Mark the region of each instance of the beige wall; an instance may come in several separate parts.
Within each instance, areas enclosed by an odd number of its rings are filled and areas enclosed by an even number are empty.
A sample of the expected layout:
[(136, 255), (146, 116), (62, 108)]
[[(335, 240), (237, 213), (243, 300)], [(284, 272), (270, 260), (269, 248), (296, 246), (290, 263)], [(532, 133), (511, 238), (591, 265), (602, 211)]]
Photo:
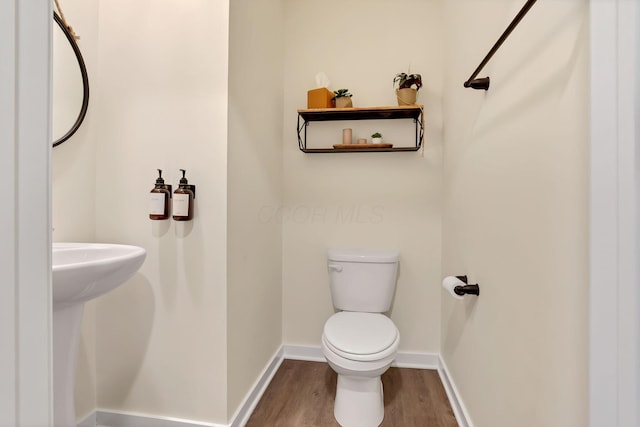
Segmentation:
[[(438, 1), (295, 1), (286, 2), (286, 33), (284, 121), (285, 135), (283, 148), (284, 160), (284, 206), (282, 211), (263, 213), (283, 218), (283, 321), (284, 343), (319, 346), (324, 322), (333, 313), (326, 270), (326, 248), (336, 246), (394, 248), (401, 252), (399, 279), (391, 316), (401, 332), (400, 351), (437, 352), (439, 348), (441, 235), (442, 52), (442, 2)], [(394, 75), (409, 68), (423, 75), (425, 87), (419, 93), (419, 102), (425, 104), (426, 126), (424, 152), (396, 153), (306, 154), (299, 151), (294, 130), (297, 109), (306, 107), (306, 91), (315, 87), (314, 76), (321, 70), (331, 79), (331, 89), (348, 88), (353, 94), (354, 106), (396, 105), (392, 82)], [(361, 121), (353, 123), (354, 137), (369, 137), (380, 125), (390, 126), (389, 132), (399, 132), (404, 125)], [(341, 129), (347, 125), (332, 122), (335, 139), (313, 141), (313, 127), (309, 131), (309, 142), (330, 147), (341, 140)]]
[[(52, 172), (53, 187), (52, 198), (53, 241), (92, 241), (95, 236), (95, 153), (92, 124), (94, 113), (94, 104), (90, 101), (87, 115), (82, 125), (70, 140), (53, 149), (52, 156), (53, 167)], [(71, 47), (58, 26), (54, 23), (53, 66), (54, 95), (53, 100), (54, 121), (53, 126), (55, 136), (60, 136), (68, 131), (78, 114), (82, 96), (79, 68), (74, 55), (70, 53)], [(69, 23), (81, 38), (78, 42), (90, 76), (95, 72), (97, 65), (97, 48), (98, 44), (97, 17), (98, 5), (93, 3), (76, 0), (66, 1), (63, 10)], [(68, 103), (67, 94), (73, 92), (73, 101)]]
[[(74, 241), (88, 242), (95, 241), (95, 170), (96, 166), (93, 124), (94, 107), (93, 96), (97, 63), (98, 31), (97, 21), (98, 3), (78, 0), (66, 0), (62, 5), (66, 19), (80, 37), (77, 42), (81, 50), (90, 78), (90, 101), (87, 115), (82, 125), (70, 140), (52, 150), (52, 212), (53, 242)], [(78, 65), (71, 51), (71, 47), (58, 26), (54, 25), (53, 63), (54, 75), (54, 92), (53, 101), (54, 121), (53, 126), (54, 134), (59, 136), (65, 133), (76, 119), (81, 101), (82, 90)], [(95, 350), (95, 303), (91, 302), (85, 305), (81, 335), (79, 346), (76, 391), (76, 411), (80, 419), (93, 411), (96, 405)], [(70, 93), (80, 96), (67, 105)]]
[(231, 416), (282, 343), (281, 226), (279, 221), (264, 221), (259, 214), (263, 208), (280, 208), (282, 196), (282, 162), (283, 32), (283, 10), (281, 1), (235, 0), (230, 3), (228, 147), (228, 176), (227, 259), (228, 279), (227, 302), (228, 324), (227, 352), (228, 358), (228, 412)]
[[(129, 243), (147, 248), (147, 259), (134, 279), (98, 300), (96, 317), (97, 337), (97, 391), (99, 408), (224, 423), (227, 419), (226, 306), (227, 127), (228, 1), (206, 1), (135, 3), (120, 1), (100, 2), (99, 82), (94, 111), (101, 118), (95, 128), (97, 167), (96, 238), (101, 241)], [(180, 168), (186, 169), (189, 182), (198, 186), (193, 222), (150, 221), (148, 217), (148, 194), (154, 184), (157, 168), (163, 169), (167, 182), (177, 186)]]
[[(203, 2), (178, 8), (130, 9), (110, 2), (90, 8), (76, 3), (65, 4), (65, 12), (83, 38), (83, 51), (88, 58), (92, 90), (91, 109), (101, 118), (93, 123), (88, 119), (73, 140), (54, 151), (54, 219), (56, 240), (110, 241), (137, 244), (148, 249), (148, 257), (139, 274), (121, 289), (85, 306), (75, 402), (79, 419), (98, 408), (226, 423), (281, 343), (281, 229), (278, 221), (261, 221), (259, 213), (264, 206), (279, 208), (281, 201), (282, 81), (282, 10), (255, 2), (235, 2), (231, 18), (223, 2)], [(155, 168), (162, 168), (168, 183), (177, 184), (178, 168), (186, 168), (191, 182), (197, 184), (196, 218), (193, 223), (151, 222), (147, 219), (147, 195), (155, 179)], [(227, 42), (235, 46), (227, 95)], [(257, 77), (246, 64), (252, 61), (263, 70)], [(141, 27), (134, 38), (123, 28)], [(232, 147), (227, 156), (227, 128)], [(227, 24), (234, 39), (228, 41)], [(228, 283), (224, 272), (228, 261)]]
[(447, 47), (445, 97), (443, 275), (466, 274), (481, 287), (481, 297), (457, 301), (442, 292), (442, 354), (475, 427), (566, 427), (587, 425), (587, 240), (588, 18), (587, 1), (577, 0), (538, 2), (483, 72), (492, 78), (492, 88), (487, 92), (465, 89), (461, 86), (523, 3), (519, 1), (461, 0), (446, 2)]

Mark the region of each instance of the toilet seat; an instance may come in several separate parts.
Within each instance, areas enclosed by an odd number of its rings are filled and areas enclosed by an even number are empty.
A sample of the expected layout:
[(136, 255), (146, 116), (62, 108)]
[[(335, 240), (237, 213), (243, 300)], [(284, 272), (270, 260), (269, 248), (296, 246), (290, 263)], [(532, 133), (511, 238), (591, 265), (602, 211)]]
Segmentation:
[(396, 327), (388, 317), (382, 314), (376, 313), (350, 312), (339, 312), (330, 317), (325, 324), (324, 328), (323, 341), (332, 352), (346, 359), (357, 361), (376, 361), (395, 353), (397, 349), (399, 340), (399, 333)]

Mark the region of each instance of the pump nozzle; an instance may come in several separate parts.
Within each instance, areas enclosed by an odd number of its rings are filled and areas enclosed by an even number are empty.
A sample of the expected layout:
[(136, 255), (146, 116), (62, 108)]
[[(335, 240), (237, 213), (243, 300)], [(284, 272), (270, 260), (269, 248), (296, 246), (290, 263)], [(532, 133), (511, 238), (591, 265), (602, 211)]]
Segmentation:
[(182, 169), (179, 169), (180, 172), (182, 172), (182, 178), (180, 178), (179, 183), (179, 189), (189, 190), (193, 192), (193, 196), (195, 199), (195, 195), (196, 187), (197, 186), (188, 184), (188, 181), (185, 175), (186, 175), (186, 170)]
[(164, 184), (164, 179), (162, 177), (162, 171), (161, 169), (157, 169), (159, 174), (159, 176), (156, 180), (156, 184)]

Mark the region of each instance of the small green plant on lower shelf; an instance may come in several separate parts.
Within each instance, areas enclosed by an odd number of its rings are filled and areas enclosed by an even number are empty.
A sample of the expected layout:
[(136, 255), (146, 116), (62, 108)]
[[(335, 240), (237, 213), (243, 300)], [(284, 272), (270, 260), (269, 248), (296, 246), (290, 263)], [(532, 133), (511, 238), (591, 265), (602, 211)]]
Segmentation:
[(378, 132), (375, 133), (370, 136), (373, 138), (382, 138), (382, 134)]

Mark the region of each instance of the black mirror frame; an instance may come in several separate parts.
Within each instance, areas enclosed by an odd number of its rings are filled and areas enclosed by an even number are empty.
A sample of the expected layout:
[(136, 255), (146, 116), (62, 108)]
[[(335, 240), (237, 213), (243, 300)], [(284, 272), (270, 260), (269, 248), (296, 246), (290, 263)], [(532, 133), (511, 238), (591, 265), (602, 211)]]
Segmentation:
[(69, 131), (68, 131), (61, 137), (57, 140), (53, 142), (53, 148), (68, 140), (78, 129), (85, 118), (87, 112), (89, 99), (89, 84), (87, 71), (85, 63), (79, 48), (73, 36), (66, 27), (58, 14), (54, 10), (54, 19), (67, 38), (74, 52), (80, 68), (83, 86), (83, 99), (80, 112), (75, 122)]

